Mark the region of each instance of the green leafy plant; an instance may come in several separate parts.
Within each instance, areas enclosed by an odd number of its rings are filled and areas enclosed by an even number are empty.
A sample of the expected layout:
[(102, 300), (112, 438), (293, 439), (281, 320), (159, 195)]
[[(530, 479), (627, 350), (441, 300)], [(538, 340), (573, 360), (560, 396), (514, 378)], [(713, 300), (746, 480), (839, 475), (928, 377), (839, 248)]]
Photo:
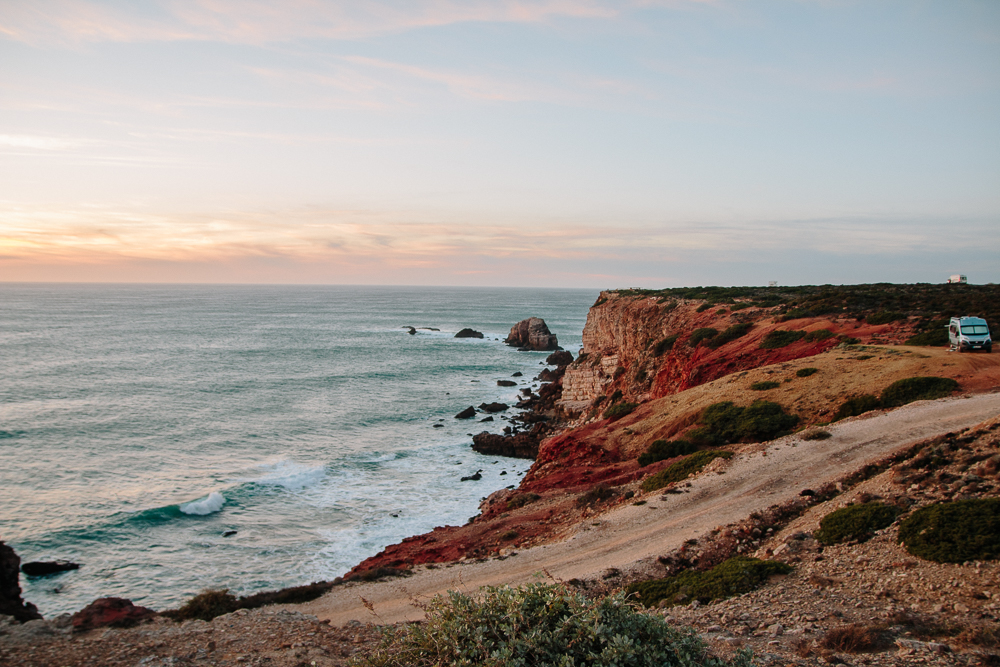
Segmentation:
[(603, 416), (605, 418), (614, 421), (626, 416), (635, 410), (638, 405), (637, 403), (625, 402), (619, 402), (610, 406), (604, 411)]
[(798, 416), (785, 413), (781, 404), (763, 400), (758, 400), (745, 408), (737, 406), (731, 402), (722, 402), (708, 406), (701, 416), (701, 421), (713, 436), (718, 443), (730, 443), (744, 441), (764, 441), (769, 440), (789, 431), (799, 422)]
[(625, 589), (643, 605), (649, 607), (659, 606), (662, 600), (665, 606), (685, 604), (694, 600), (704, 603), (747, 593), (761, 586), (773, 575), (789, 573), (792, 569), (789, 565), (775, 561), (767, 561), (737, 555), (704, 572), (687, 570), (671, 577), (635, 583)]
[(742, 337), (746, 335), (753, 327), (753, 323), (737, 323), (728, 327), (720, 333), (711, 337), (707, 340), (706, 345), (714, 349), (719, 347), (724, 344)]
[(918, 509), (902, 522), (899, 529), (899, 540), (909, 553), (924, 559), (938, 562), (955, 563), (976, 560), (994, 560), (1000, 558), (1000, 498), (981, 498), (938, 503)]
[(653, 356), (658, 357), (660, 356), (672, 348), (678, 337), (678, 334), (674, 334), (659, 341), (653, 348)]
[(896, 381), (884, 390), (881, 395), (881, 402), (884, 407), (897, 407), (918, 400), (931, 400), (946, 397), (959, 388), (958, 382), (951, 378), (931, 377), (914, 377)]
[(681, 481), (703, 469), (708, 463), (717, 458), (723, 458), (728, 459), (732, 457), (732, 452), (716, 450), (712, 451), (700, 451), (687, 456), (659, 472), (644, 479), (640, 488), (645, 492), (653, 491), (664, 487), (671, 483)]
[(872, 537), (876, 531), (891, 525), (899, 513), (898, 508), (878, 502), (852, 505), (827, 514), (820, 522), (820, 528), (814, 535), (817, 541), (825, 545), (830, 545), (848, 541), (866, 541)]
[(707, 302), (700, 305), (696, 308), (696, 312), (699, 313), (703, 312), (707, 310), (713, 306), (713, 304)]
[(796, 370), (796, 377), (808, 377), (816, 373), (819, 369), (811, 367), (804, 368)]
[(700, 343), (705, 340), (711, 339), (719, 333), (716, 329), (707, 327), (705, 328), (699, 328), (694, 330), (688, 341), (689, 347), (695, 347)]
[(638, 461), (639, 465), (644, 467), (653, 463), (664, 460), (693, 453), (697, 451), (698, 445), (692, 442), (685, 440), (668, 441), (660, 439), (653, 442), (644, 453), (639, 456)]
[(782, 383), (775, 381), (764, 381), (756, 382), (750, 385), (750, 390), (761, 391), (773, 389), (779, 387)]
[(899, 320), (906, 319), (907, 317), (905, 313), (890, 311), (881, 311), (867, 315), (865, 319), (868, 324), (875, 325), (885, 324)]
[(351, 658), (352, 667), (456, 667), (462, 665), (489, 667), (567, 667), (574, 665), (645, 667), (751, 667), (750, 653), (738, 652), (729, 660), (709, 655), (707, 646), (693, 631), (676, 629), (655, 615), (644, 613), (628, 601), (624, 592), (591, 601), (565, 584), (550, 585), (532, 584), (522, 587), (492, 587), (475, 597), (452, 591), (445, 597), (435, 598), (426, 609), (426, 618), (423, 622), (387, 628), (378, 647)]
[(944, 346), (948, 345), (949, 341), (947, 329), (942, 327), (934, 330), (919, 333), (906, 340), (904, 344), (910, 346)]
[(872, 410), (878, 409), (880, 405), (879, 399), (872, 395), (864, 394), (847, 399), (838, 409), (833, 418), (833, 421), (859, 415)]
[(761, 341), (759, 345), (760, 349), (775, 349), (784, 347), (793, 343), (805, 337), (806, 332), (802, 330), (776, 330), (769, 331)]
[(826, 329), (819, 329), (807, 333), (803, 338), (808, 342), (824, 340), (834, 337), (834, 333), (830, 330)]

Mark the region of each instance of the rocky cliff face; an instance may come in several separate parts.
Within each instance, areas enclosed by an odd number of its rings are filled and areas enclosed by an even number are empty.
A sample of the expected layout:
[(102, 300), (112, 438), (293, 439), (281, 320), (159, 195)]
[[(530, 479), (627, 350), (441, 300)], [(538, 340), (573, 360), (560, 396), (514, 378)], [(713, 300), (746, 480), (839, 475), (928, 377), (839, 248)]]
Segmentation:
[(20, 559), (13, 549), (0, 541), (0, 614), (13, 616), (17, 620), (23, 622), (42, 618), (35, 606), (22, 600), (19, 582), (19, 573)]
[[(583, 333), (583, 348), (579, 357), (568, 369), (563, 380), (562, 406), (580, 411), (619, 391), (624, 400), (640, 402), (672, 394), (714, 380), (731, 373), (817, 354), (837, 345), (846, 338), (875, 343), (899, 343), (913, 334), (913, 323), (904, 320), (873, 326), (851, 316), (831, 316), (788, 319), (780, 307), (762, 307), (752, 303), (709, 306), (705, 300), (666, 299), (660, 296), (640, 296), (604, 291), (590, 311)], [(779, 347), (762, 347), (762, 340), (776, 332), (805, 332), (799, 338)]]

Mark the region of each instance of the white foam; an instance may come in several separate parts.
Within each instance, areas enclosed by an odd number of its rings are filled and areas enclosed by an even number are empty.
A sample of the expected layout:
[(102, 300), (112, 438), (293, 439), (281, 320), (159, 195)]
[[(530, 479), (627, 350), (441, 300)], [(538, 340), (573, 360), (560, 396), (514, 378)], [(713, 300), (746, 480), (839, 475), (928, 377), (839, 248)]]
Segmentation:
[(225, 499), (221, 493), (217, 492), (211, 492), (205, 499), (194, 501), (180, 506), (180, 509), (183, 513), (193, 515), (206, 515), (220, 511), (222, 507), (225, 503)]
[(317, 466), (311, 467), (287, 459), (262, 467), (270, 471), (254, 481), (261, 484), (280, 486), (293, 491), (297, 491), (320, 482), (326, 476), (326, 470), (324, 466)]

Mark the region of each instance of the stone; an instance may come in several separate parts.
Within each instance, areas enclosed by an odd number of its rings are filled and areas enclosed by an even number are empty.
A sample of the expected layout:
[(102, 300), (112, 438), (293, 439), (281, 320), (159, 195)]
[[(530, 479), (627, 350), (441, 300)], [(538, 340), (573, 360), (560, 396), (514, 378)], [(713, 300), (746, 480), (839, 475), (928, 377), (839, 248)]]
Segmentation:
[(562, 350), (549, 355), (546, 359), (546, 364), (561, 367), (567, 366), (573, 362), (574, 360), (572, 353)]
[(464, 328), (455, 334), (454, 338), (476, 338), (480, 339), (484, 338), (484, 334), (480, 332), (474, 330), (470, 328)]
[(501, 387), (513, 387), (517, 385), (516, 381), (506, 380), (498, 380), (497, 385)]
[(11, 547), (0, 541), (0, 614), (11, 616), (22, 623), (42, 618), (35, 606), (24, 601), (21, 597), (21, 589), (19, 583), (20, 559)]
[(473, 475), (461, 477), (461, 481), (478, 481), (482, 479), (482, 470), (480, 470), (473, 474)]
[(130, 627), (147, 620), (156, 615), (156, 611), (143, 607), (134, 605), (129, 599), (109, 597), (98, 599), (71, 617), (71, 622), (75, 631), (84, 631), (106, 626), (117, 627)]
[(519, 322), (512, 327), (508, 336), (504, 341), (507, 345), (521, 349), (540, 351), (559, 350), (557, 336), (551, 333), (543, 319), (532, 317)]
[(489, 404), (485, 403), (480, 404), (479, 408), (485, 412), (490, 413), (494, 413), (506, 411), (510, 407), (508, 404), (495, 402)]
[(476, 411), (474, 407), (470, 406), (455, 415), (455, 419), (469, 419), (476, 416)]
[(73, 570), (79, 569), (79, 564), (66, 561), (54, 561), (50, 562), (44, 561), (35, 561), (22, 564), (21, 571), (25, 574), (32, 577), (43, 576)]

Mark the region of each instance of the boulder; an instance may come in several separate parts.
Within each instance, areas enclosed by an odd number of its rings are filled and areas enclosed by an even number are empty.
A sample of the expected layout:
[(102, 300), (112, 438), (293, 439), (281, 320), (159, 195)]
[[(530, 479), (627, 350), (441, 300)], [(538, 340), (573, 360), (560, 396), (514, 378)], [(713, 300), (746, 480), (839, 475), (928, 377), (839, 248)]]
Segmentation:
[(497, 385), (501, 387), (512, 387), (517, 385), (516, 381), (504, 380), (498, 380)]
[(0, 615), (12, 616), (21, 623), (42, 618), (34, 605), (24, 602), (21, 596), (21, 589), (19, 583), (20, 559), (12, 548), (0, 541)]
[(473, 474), (473, 475), (461, 477), (460, 481), (478, 481), (482, 479), (482, 470), (480, 470)]
[(557, 336), (551, 333), (543, 319), (532, 317), (519, 322), (512, 327), (508, 336), (504, 342), (508, 345), (522, 349), (540, 351), (559, 350)]
[(567, 366), (574, 361), (573, 355), (569, 351), (561, 350), (549, 355), (546, 359), (546, 364), (560, 367)]
[(416, 334), (416, 329), (411, 326), (407, 326), (409, 327), (404, 327), (408, 332), (411, 336)]
[(455, 338), (476, 338), (480, 339), (484, 338), (484, 334), (480, 332), (474, 330), (470, 328), (464, 328), (454, 335)]
[(498, 456), (532, 459), (536, 458), (540, 439), (536, 434), (529, 432), (512, 435), (506, 435), (494, 434), (485, 431), (473, 436), (472, 449), (480, 454)]
[(469, 407), (463, 410), (454, 416), (457, 419), (469, 419), (476, 416), (476, 411), (473, 406), (469, 406)]
[(509, 405), (504, 403), (494, 402), (489, 404), (485, 403), (480, 404), (479, 408), (485, 412), (490, 413), (494, 413), (506, 411), (509, 407)]
[(109, 597), (97, 599), (88, 606), (72, 615), (71, 622), (75, 631), (84, 631), (106, 626), (117, 627), (131, 627), (156, 615), (156, 611), (143, 607), (134, 605), (129, 599)]
[(79, 564), (66, 561), (56, 561), (50, 562), (36, 561), (25, 563), (21, 566), (21, 571), (26, 575), (34, 577), (39, 576), (43, 576), (73, 570), (79, 569)]

